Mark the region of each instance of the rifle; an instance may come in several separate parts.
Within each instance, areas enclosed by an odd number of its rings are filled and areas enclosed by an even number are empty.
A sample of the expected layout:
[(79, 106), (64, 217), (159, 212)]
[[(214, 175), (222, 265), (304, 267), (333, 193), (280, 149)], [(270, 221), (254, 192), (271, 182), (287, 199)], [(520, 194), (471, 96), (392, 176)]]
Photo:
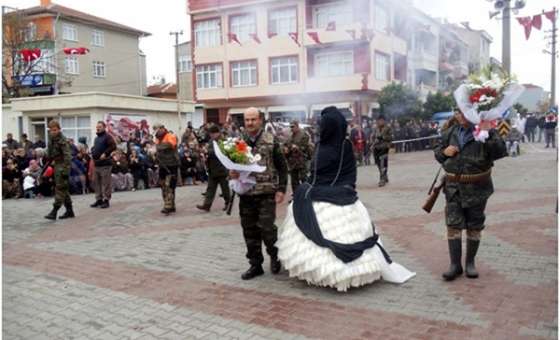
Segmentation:
[(429, 190), (428, 195), (429, 195), (426, 201), (422, 207), (422, 209), (428, 213), (431, 213), (433, 207), (445, 183), (445, 177), (444, 177), (440, 180), (440, 184), (436, 187), (436, 183), (439, 177), (442, 167), (440, 167)]
[(227, 203), (226, 209), (226, 213), (227, 215), (231, 215), (232, 210), (235, 197), (236, 194), (235, 191), (231, 190), (231, 193), (229, 201)]

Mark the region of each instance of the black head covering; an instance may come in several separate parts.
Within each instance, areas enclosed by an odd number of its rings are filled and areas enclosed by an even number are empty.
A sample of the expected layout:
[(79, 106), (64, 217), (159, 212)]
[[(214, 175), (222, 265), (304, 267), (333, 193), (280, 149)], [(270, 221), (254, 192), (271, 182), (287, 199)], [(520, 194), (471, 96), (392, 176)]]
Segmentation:
[(312, 185), (349, 185), (355, 188), (356, 178), (356, 163), (351, 144), (346, 138), (347, 124), (346, 120), (340, 111), (334, 105), (326, 108), (321, 112), (320, 131), (320, 138), (318, 148), (314, 162), (315, 166), (313, 170), (311, 181)]

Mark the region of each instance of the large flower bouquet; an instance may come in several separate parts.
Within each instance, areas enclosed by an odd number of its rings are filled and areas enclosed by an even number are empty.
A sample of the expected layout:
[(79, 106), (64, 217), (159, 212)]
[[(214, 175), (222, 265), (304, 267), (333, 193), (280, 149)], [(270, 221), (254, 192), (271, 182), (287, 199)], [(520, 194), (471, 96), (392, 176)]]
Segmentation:
[(484, 121), (490, 122), (490, 126), (495, 126), (497, 119), (501, 118), (514, 103), (524, 90), (523, 86), (516, 83), (513, 78), (509, 76), (501, 69), (495, 66), (488, 66), (482, 70), (479, 74), (474, 74), (469, 77), (467, 83), (460, 85), (454, 93), (455, 99), (459, 108), (462, 112), (467, 120), (476, 125), (474, 136), (476, 140), (483, 142), (488, 138), (488, 132), (479, 128), (479, 124)]
[(251, 173), (258, 173), (266, 171), (266, 167), (258, 164), (261, 159), (261, 155), (252, 153), (252, 148), (246, 144), (246, 142), (238, 138), (229, 138), (218, 143), (214, 141), (214, 151), (218, 159), (227, 169), (239, 172), (241, 176), (237, 179), (232, 179), (229, 183), (232, 190), (239, 194), (243, 194), (253, 188), (256, 183), (255, 177), (250, 176)]

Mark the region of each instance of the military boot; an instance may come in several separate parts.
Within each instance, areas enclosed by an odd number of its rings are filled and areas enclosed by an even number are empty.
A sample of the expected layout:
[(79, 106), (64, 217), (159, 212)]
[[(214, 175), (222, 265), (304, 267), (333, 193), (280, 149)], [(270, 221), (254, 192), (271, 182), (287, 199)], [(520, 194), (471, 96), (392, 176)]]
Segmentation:
[(207, 205), (203, 204), (204, 205), (196, 205), (196, 208), (203, 211), (209, 212), (211, 207)]
[(59, 211), (60, 207), (61, 206), (53, 205), (53, 209), (51, 211), (48, 215), (44, 216), (46, 219), (55, 220), (56, 220), (58, 209)]
[(463, 273), (463, 269), (461, 264), (462, 244), (462, 239), (449, 239), (448, 242), (449, 251), (450, 259), (450, 266), (448, 271), (442, 274), (442, 277), (447, 281), (452, 281)]
[(64, 214), (59, 217), (59, 219), (74, 218), (75, 216), (74, 212), (73, 211), (72, 203), (67, 203), (69, 204), (65, 204), (65, 206), (66, 210)]
[(278, 258), (279, 257), (271, 257), (270, 268), (272, 274), (277, 274), (280, 272), (281, 268), (281, 263)]
[(475, 267), (475, 257), (479, 248), (480, 240), (473, 240), (467, 239), (466, 261), (465, 266), (465, 273), (468, 278), (478, 278), (479, 275)]
[(90, 205), (90, 207), (95, 208), (95, 207), (99, 207), (103, 202), (103, 200), (96, 200), (96, 202)]
[(263, 271), (262, 265), (251, 265), (251, 266), (246, 272), (241, 275), (241, 278), (244, 280), (248, 280), (252, 279), (256, 277), (264, 274), (264, 269)]

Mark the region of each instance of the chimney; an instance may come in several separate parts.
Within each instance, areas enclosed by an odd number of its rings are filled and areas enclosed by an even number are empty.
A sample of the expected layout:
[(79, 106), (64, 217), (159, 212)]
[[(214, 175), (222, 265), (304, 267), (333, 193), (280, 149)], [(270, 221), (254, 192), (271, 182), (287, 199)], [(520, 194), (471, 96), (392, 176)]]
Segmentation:
[(40, 0), (40, 6), (45, 7), (49, 7), (47, 6), (51, 5), (51, 0)]

